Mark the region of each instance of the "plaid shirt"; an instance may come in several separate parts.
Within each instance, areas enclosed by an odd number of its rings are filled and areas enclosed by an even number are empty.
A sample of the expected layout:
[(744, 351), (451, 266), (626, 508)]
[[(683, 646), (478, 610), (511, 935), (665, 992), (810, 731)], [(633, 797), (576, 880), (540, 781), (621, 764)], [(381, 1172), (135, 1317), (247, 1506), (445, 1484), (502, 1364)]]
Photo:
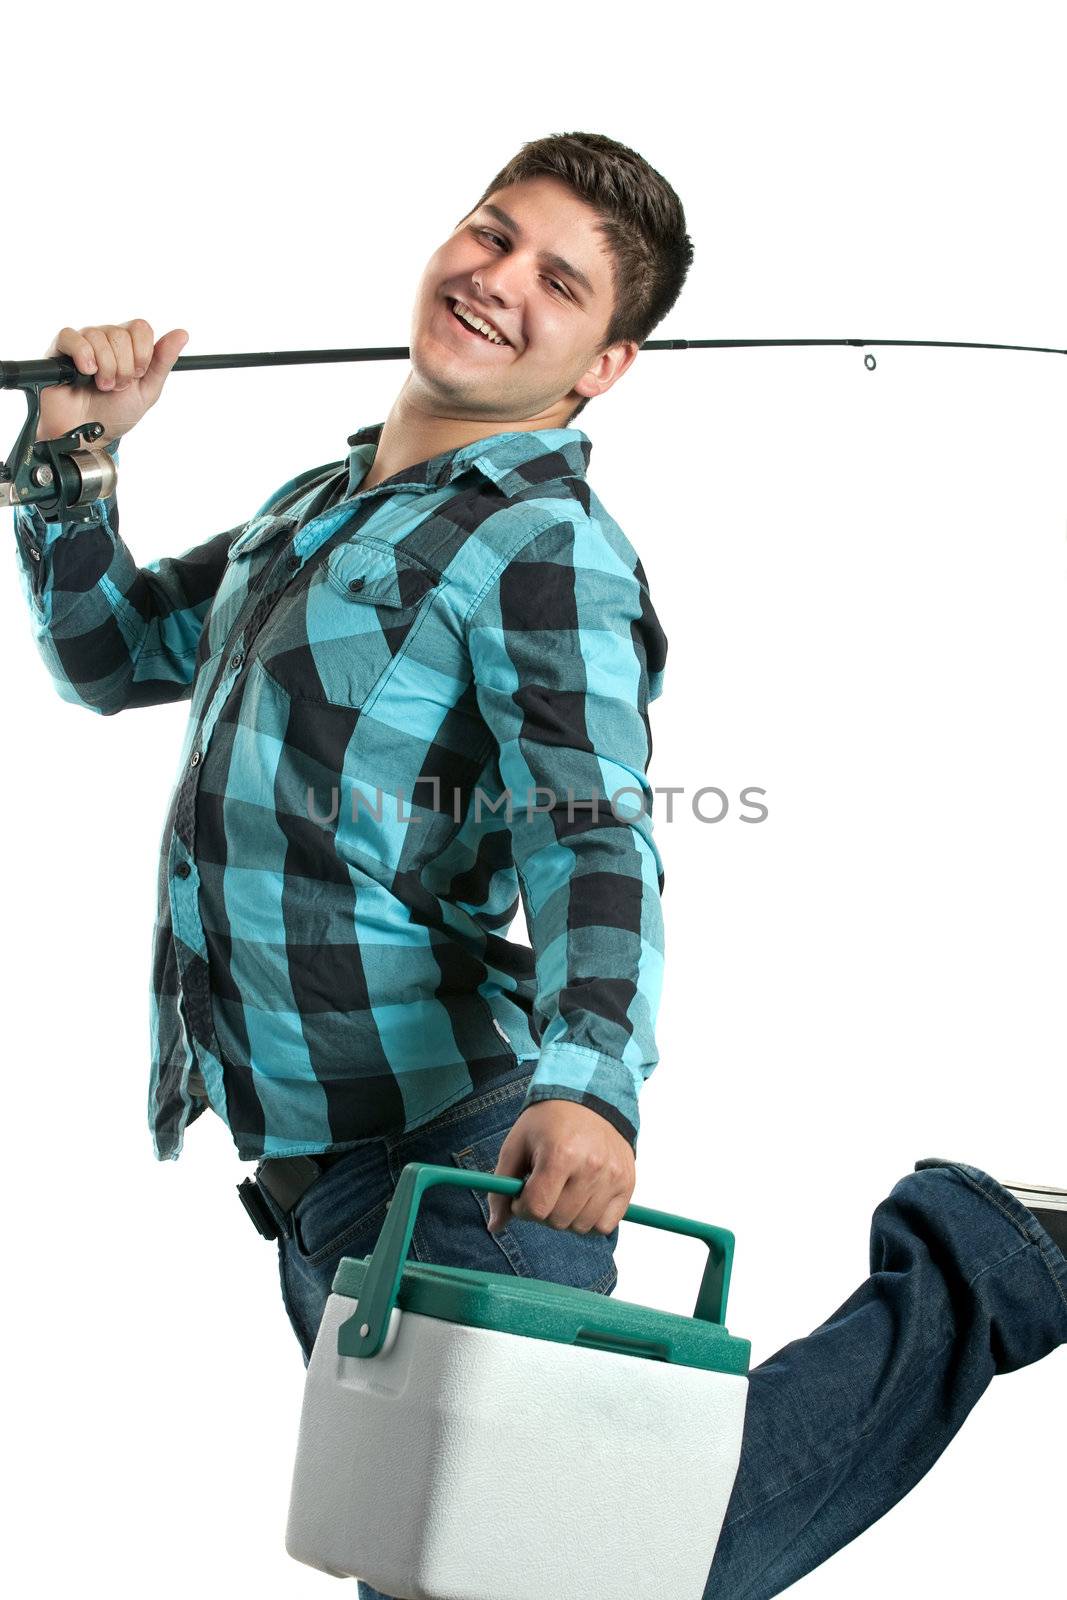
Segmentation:
[[(591, 441), (577, 428), (503, 432), (440, 454), (360, 493), (383, 423), (355, 432), (347, 457), (292, 477), (246, 523), (139, 569), (120, 533), (116, 497), (47, 522), (33, 506), (14, 510), (18, 567), (36, 642), (62, 698), (101, 714), (189, 698), (191, 710), (162, 839), (150, 990), (152, 1058), (147, 1112), (157, 1159), (178, 1158), (186, 1126), (210, 1106), (227, 1123), (241, 1160), (339, 1150), (357, 1140), (412, 1130), (523, 1061), (537, 1062), (523, 1105), (559, 1098), (593, 1108), (637, 1147), (639, 1090), (658, 1059), (654, 1036), (663, 967), (662, 863), (652, 836), (648, 702), (659, 694), (667, 648), (637, 555), (585, 480)], [(522, 896), (532, 947), (505, 939)]]

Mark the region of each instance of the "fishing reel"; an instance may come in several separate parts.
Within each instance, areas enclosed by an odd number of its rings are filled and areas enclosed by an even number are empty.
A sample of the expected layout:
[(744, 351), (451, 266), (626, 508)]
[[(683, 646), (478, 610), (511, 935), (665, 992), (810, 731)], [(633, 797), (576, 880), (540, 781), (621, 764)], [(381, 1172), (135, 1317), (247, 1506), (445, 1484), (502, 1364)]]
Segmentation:
[(89, 507), (96, 501), (114, 494), (117, 481), (117, 466), (106, 448), (93, 448), (93, 444), (105, 431), (103, 423), (90, 421), (54, 440), (35, 440), (40, 417), (41, 379), (11, 375), (12, 363), (6, 364), (4, 387), (20, 387), (26, 395), (28, 414), (9, 461), (0, 465), (0, 506), (36, 505), (44, 516), (54, 518), (58, 512), (71, 521), (87, 521), (90, 517)]

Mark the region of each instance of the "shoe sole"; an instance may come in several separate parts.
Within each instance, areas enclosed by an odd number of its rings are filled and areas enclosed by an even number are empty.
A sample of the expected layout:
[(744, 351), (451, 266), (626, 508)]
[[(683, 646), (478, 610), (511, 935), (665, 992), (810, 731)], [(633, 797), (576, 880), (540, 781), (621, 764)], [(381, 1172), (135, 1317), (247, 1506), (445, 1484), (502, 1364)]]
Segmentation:
[(1067, 1211), (1067, 1190), (1053, 1187), (1028, 1184), (1017, 1184), (1002, 1179), (1002, 1187), (1009, 1190), (1025, 1205), (1032, 1210), (1035, 1206), (1046, 1210)]

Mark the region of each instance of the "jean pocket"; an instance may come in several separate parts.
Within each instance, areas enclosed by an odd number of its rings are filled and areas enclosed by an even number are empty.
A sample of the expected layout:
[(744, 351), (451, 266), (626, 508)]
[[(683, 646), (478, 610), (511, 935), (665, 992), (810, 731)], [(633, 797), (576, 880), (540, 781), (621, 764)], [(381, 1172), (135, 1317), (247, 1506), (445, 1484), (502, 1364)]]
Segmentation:
[(391, 1194), (387, 1173), (383, 1170), (380, 1184), (369, 1178), (360, 1165), (366, 1161), (365, 1151), (353, 1150), (317, 1178), (298, 1200), (291, 1213), (293, 1244), (308, 1266), (317, 1269), (334, 1257), (349, 1255), (360, 1257), (372, 1251), (385, 1219)]

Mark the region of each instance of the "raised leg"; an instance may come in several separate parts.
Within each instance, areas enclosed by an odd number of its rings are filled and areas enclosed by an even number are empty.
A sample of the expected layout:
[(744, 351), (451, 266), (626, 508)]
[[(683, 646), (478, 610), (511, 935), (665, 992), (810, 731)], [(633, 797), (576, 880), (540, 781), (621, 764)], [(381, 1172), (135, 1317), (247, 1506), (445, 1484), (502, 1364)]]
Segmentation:
[(705, 1600), (764, 1600), (788, 1588), (884, 1515), (918, 1482), (944, 1451), (993, 1377), (1037, 1361), (1067, 1340), (1067, 1261), (1031, 1213), (987, 1173), (963, 1164), (927, 1157), (896, 1184), (872, 1215), (869, 1276), (827, 1321), (753, 1369), (739, 1472), (705, 1591)]

